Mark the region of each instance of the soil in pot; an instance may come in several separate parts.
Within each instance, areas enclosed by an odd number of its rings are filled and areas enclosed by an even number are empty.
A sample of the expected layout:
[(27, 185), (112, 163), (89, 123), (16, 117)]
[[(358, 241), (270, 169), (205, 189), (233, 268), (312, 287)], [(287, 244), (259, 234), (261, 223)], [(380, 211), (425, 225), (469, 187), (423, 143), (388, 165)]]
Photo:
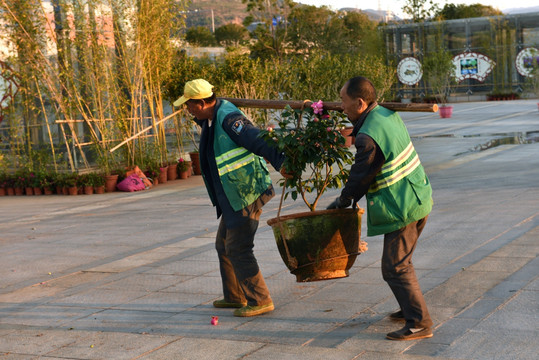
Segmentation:
[(367, 250), (366, 243), (360, 240), (361, 230), (361, 217), (364, 212), (364, 209), (335, 209), (301, 213), (282, 216), (268, 220), (268, 224), (272, 226), (280, 255), (292, 274), (296, 275), (297, 282), (304, 282), (347, 277), (357, 255)]

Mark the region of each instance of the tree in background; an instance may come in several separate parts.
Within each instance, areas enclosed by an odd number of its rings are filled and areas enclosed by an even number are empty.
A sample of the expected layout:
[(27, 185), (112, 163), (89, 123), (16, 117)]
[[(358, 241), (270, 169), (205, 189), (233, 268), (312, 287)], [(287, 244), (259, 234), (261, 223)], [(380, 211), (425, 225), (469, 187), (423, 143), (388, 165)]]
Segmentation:
[(404, 13), (411, 17), (413, 22), (421, 22), (433, 17), (439, 10), (438, 5), (432, 0), (406, 0), (406, 2), (402, 9)]
[(478, 3), (469, 5), (463, 4), (445, 4), (444, 7), (436, 12), (435, 17), (445, 20), (468, 18), (491, 16), (504, 15), (500, 10), (488, 5), (483, 5)]
[(220, 27), (215, 30), (215, 38), (218, 44), (225, 46), (238, 46), (247, 42), (249, 38), (249, 34), (247, 29), (244, 26), (232, 23), (230, 24), (226, 24)]
[(201, 26), (195, 26), (187, 29), (185, 36), (185, 40), (190, 44), (196, 46), (208, 47), (209, 46), (214, 46), (217, 44), (215, 38), (213, 34), (207, 27)]
[(244, 24), (256, 23), (257, 25), (252, 34), (252, 36), (256, 41), (251, 48), (251, 52), (253, 56), (265, 59), (282, 59), (286, 54), (288, 45), (286, 41), (288, 35), (289, 15), (291, 11), (296, 5), (292, 0), (241, 0), (246, 3), (249, 16), (245, 18)]

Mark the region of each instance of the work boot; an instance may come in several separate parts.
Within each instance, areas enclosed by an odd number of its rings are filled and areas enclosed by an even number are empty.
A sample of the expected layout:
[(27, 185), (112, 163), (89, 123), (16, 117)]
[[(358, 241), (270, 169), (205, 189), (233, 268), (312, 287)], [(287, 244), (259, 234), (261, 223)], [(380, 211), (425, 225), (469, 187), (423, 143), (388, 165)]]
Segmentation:
[(213, 302), (213, 306), (216, 308), (240, 308), (244, 307), (247, 303), (241, 303), (229, 302), (224, 299), (220, 299)]
[(392, 340), (414, 340), (433, 337), (433, 334), (431, 330), (430, 327), (420, 328), (413, 328), (403, 327), (402, 329), (387, 334), (385, 338)]
[(275, 304), (271, 303), (266, 305), (254, 306), (246, 305), (241, 308), (234, 311), (234, 316), (241, 317), (247, 317), (259, 315), (269, 312), (274, 310), (274, 305)]
[(392, 313), (389, 316), (390, 319), (394, 321), (404, 321), (405, 319), (402, 310), (399, 310), (399, 311)]

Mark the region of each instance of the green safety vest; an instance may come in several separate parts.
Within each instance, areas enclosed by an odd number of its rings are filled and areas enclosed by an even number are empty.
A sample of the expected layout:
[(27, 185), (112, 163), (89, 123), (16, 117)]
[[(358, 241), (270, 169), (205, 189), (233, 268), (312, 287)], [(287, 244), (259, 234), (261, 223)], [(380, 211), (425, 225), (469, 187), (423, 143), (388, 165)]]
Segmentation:
[(428, 215), (432, 208), (432, 190), (427, 176), (412, 143), (407, 130), (400, 116), (395, 112), (377, 105), (368, 115), (359, 131), (369, 136), (377, 143), (384, 155), (385, 161), (380, 171), (376, 176), (366, 195), (368, 215), (368, 236), (384, 234), (397, 230)]
[(263, 158), (236, 144), (228, 135), (224, 130), (222, 126), (224, 118), (232, 112), (239, 112), (243, 114), (236, 106), (225, 100), (221, 100), (221, 104), (217, 111), (213, 144), (216, 164), (218, 169), (218, 174), (226, 196), (234, 210), (238, 211), (253, 203), (257, 199), (267, 190), (272, 183), (269, 175), (269, 171)]

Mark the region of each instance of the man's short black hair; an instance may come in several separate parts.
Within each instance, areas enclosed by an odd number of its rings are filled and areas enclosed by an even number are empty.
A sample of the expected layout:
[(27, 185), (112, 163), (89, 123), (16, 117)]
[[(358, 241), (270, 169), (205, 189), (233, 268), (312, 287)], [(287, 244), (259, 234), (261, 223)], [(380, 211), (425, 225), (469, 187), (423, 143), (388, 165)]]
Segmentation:
[(210, 104), (216, 101), (216, 96), (215, 91), (210, 97), (203, 99), (191, 99), (187, 100), (187, 102), (198, 103), (208, 103)]
[(374, 86), (370, 80), (366, 78), (361, 76), (351, 78), (347, 83), (349, 85), (347, 86), (346, 93), (350, 98), (354, 99), (361, 98), (369, 105), (375, 102), (377, 98), (376, 90)]

